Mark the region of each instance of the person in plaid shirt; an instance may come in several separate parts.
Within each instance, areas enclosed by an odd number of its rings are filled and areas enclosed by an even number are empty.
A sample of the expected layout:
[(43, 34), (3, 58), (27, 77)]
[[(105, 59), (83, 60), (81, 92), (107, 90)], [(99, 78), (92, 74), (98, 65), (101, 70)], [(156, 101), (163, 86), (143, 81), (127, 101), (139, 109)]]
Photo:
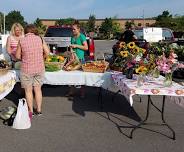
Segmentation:
[(36, 114), (41, 115), (42, 98), (42, 94), (41, 87), (43, 83), (44, 74), (45, 70), (44, 61), (44, 56), (50, 55), (49, 54), (50, 50), (44, 40), (37, 34), (37, 30), (35, 26), (30, 24), (26, 26), (25, 31), (25, 37), (20, 39), (18, 45), (16, 54), (16, 58), (21, 60), (20, 79), (22, 88), (26, 89), (25, 90), (26, 100), (28, 105), (30, 118), (32, 118), (33, 112), (33, 90), (35, 95), (36, 109)]

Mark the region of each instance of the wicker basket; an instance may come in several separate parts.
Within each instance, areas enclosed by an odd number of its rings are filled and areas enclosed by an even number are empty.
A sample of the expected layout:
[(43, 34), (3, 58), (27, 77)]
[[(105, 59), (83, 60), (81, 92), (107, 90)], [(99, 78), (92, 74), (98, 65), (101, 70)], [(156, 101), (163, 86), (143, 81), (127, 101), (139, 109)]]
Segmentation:
[[(61, 70), (65, 64), (67, 60), (65, 58), (64, 62), (47, 62), (45, 61), (46, 72), (47, 71), (53, 72), (56, 71)], [(49, 67), (52, 67), (50, 66), (54, 67), (55, 70), (51, 71), (46, 69)]]
[[(102, 73), (104, 73), (107, 69), (109, 65), (109, 63), (105, 61), (93, 61), (96, 62), (96, 66), (85, 66), (90, 63), (83, 64), (82, 67), (83, 71), (86, 72)], [(98, 63), (101, 64), (105, 65), (103, 66), (105, 67), (102, 67), (98, 66)], [(92, 61), (91, 63), (93, 63)]]

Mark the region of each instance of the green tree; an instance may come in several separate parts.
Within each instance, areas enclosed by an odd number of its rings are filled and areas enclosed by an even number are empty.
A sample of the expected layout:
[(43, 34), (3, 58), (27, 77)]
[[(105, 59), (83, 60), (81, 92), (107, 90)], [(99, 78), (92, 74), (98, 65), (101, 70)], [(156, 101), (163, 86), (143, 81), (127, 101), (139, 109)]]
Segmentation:
[(161, 15), (159, 15), (156, 17), (156, 21), (155, 26), (162, 27), (167, 27), (172, 29), (175, 25), (174, 21), (173, 23), (173, 18), (171, 14), (170, 14), (168, 10), (164, 11), (163, 11)]
[(43, 36), (45, 34), (46, 30), (46, 26), (42, 24), (41, 20), (38, 18), (37, 18), (34, 23), (34, 24), (37, 28), (39, 34)]
[(89, 19), (87, 23), (88, 28), (87, 31), (90, 32), (95, 32), (95, 22), (96, 18), (95, 15), (91, 15), (90, 14)]
[(113, 34), (116, 34), (121, 32), (122, 30), (120, 24), (114, 21), (113, 20), (112, 30)]
[(108, 38), (109, 40), (111, 33), (112, 35), (112, 32), (113, 22), (111, 18), (105, 18), (104, 22), (102, 22), (101, 26), (99, 30), (100, 30), (100, 33), (103, 33), (104, 37), (104, 38)]
[(126, 21), (125, 26), (125, 28), (129, 28), (130, 27), (135, 26), (135, 23), (131, 21)]
[(21, 14), (20, 11), (14, 11), (16, 10), (9, 12), (6, 16), (6, 24), (5, 22), (6, 26), (6, 30), (10, 31), (13, 24), (16, 22), (20, 23), (23, 27), (27, 24), (24, 20), (24, 18)]
[(60, 19), (56, 21), (55, 25), (59, 26), (60, 25), (72, 25), (75, 21), (75, 19), (73, 18), (68, 18), (64, 19)]
[(172, 30), (179, 32), (184, 32), (184, 16), (178, 16), (173, 19), (173, 24), (176, 26), (173, 26)]
[(88, 27), (88, 24), (85, 22), (80, 22), (79, 25), (80, 23), (80, 27), (86, 31), (87, 31)]

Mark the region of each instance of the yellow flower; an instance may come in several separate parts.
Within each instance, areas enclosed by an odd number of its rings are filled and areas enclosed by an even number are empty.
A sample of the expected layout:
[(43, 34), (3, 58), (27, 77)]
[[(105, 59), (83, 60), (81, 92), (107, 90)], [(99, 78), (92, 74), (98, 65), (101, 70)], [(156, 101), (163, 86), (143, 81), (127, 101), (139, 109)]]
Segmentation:
[(140, 49), (139, 47), (135, 47), (134, 50), (135, 55), (137, 53), (139, 53)]
[(135, 46), (136, 46), (134, 42), (131, 42), (127, 44), (128, 48), (131, 49), (135, 48)]
[(143, 54), (147, 53), (146, 52), (146, 49), (141, 48), (143, 49), (142, 50)]
[(143, 66), (138, 67), (136, 70), (135, 69), (136, 73), (142, 74), (140, 73), (146, 73), (147, 72), (147, 68)]
[(127, 57), (129, 52), (127, 51), (121, 51), (120, 54), (122, 57)]
[(119, 45), (120, 49), (121, 49), (126, 47), (126, 43), (125, 42), (121, 42)]

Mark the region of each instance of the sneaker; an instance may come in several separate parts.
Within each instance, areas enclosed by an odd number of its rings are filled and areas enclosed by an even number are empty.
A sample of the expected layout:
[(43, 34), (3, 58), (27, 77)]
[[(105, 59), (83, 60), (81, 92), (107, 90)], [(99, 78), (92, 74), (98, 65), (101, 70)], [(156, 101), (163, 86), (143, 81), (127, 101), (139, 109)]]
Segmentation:
[(35, 114), (35, 115), (40, 116), (42, 115), (42, 112), (40, 112), (36, 111)]

